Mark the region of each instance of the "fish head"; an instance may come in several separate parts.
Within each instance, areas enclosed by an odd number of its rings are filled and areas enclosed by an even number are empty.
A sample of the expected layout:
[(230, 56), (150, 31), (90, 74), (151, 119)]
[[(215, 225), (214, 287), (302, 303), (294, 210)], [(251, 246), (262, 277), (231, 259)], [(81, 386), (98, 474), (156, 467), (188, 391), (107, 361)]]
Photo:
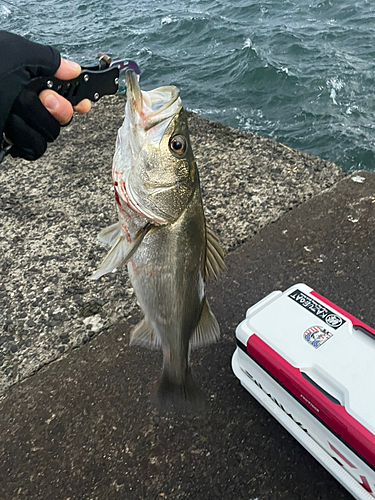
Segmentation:
[(128, 71), (125, 76), (127, 91), (127, 99), (124, 122), (119, 131), (114, 160), (114, 171), (120, 172), (125, 190), (124, 194), (134, 210), (156, 224), (164, 224), (173, 223), (183, 212), (199, 182), (188, 131), (187, 114), (182, 105), (178, 88), (174, 86), (160, 87), (150, 91), (142, 91), (139, 86), (138, 77), (133, 71)]

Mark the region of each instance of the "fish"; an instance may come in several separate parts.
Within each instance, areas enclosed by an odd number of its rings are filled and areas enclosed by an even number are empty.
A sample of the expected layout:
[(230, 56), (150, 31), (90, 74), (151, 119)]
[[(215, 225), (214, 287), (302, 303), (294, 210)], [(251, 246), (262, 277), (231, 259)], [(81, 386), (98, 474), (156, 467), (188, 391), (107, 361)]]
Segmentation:
[(161, 379), (156, 392), (156, 404), (159, 409), (189, 408), (202, 400), (202, 393), (192, 376), (190, 364), (190, 350), (217, 341), (221, 331), (208, 303), (205, 291), (205, 282), (211, 277), (217, 278), (225, 267), (223, 250), (216, 235), (206, 223), (203, 206), (199, 176), (189, 136), (187, 112), (182, 105), (179, 89), (174, 86), (166, 86), (147, 91), (140, 90), (139, 77), (129, 69), (125, 75), (127, 98), (124, 121), (118, 132), (112, 170), (112, 174), (118, 217), (118, 221), (99, 233), (98, 240), (112, 247), (91, 279), (96, 279), (119, 268), (126, 262), (131, 282), (144, 317), (131, 333), (130, 344), (163, 349), (163, 365)]

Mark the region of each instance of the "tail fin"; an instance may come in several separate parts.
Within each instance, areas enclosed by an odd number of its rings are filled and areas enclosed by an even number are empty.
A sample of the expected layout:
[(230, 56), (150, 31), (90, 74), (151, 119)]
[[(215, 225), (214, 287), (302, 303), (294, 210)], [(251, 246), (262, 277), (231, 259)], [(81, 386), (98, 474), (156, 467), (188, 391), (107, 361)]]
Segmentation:
[(161, 380), (156, 392), (156, 399), (155, 403), (158, 410), (163, 413), (165, 412), (192, 413), (204, 410), (204, 404), (203, 393), (197, 386), (192, 376), (190, 369), (187, 369), (182, 379), (177, 379), (170, 374), (167, 370), (164, 369)]

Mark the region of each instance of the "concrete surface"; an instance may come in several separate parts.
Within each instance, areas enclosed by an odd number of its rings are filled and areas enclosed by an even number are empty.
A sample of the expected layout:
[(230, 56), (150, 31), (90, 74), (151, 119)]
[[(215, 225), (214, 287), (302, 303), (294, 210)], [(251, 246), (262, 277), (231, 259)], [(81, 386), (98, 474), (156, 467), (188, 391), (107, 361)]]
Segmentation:
[[(76, 346), (84, 344), (101, 332), (125, 320), (133, 324), (139, 319), (139, 310), (126, 271), (104, 277), (99, 282), (89, 282), (87, 278), (98, 266), (107, 250), (96, 238), (98, 231), (117, 220), (111, 181), (111, 165), (117, 131), (123, 119), (124, 99), (119, 96), (101, 100), (87, 116), (76, 117), (70, 126), (63, 130), (58, 141), (50, 146), (46, 155), (34, 163), (7, 158), (0, 168), (0, 338), (0, 397), (9, 386), (23, 379)], [(219, 234), (226, 249), (233, 250), (264, 226), (307, 199), (338, 181), (344, 175), (339, 167), (314, 156), (293, 151), (271, 140), (215, 124), (192, 114), (190, 124), (193, 146), (201, 177), (204, 202), (208, 221)]]
[(160, 374), (161, 356), (156, 352), (128, 347), (130, 324), (120, 321), (85, 345), (66, 353), (31, 377), (10, 388), (0, 406), (0, 498), (6, 500), (49, 498), (61, 500), (148, 499), (166, 499), (327, 500), (350, 500), (350, 496), (239, 384), (231, 371), (230, 360), (235, 347), (234, 328), (243, 318), (248, 307), (275, 289), (285, 289), (294, 283), (304, 281), (324, 296), (371, 325), (375, 325), (374, 290), (375, 174), (359, 172), (340, 181), (332, 188), (291, 210), (274, 223), (268, 225), (227, 257), (228, 270), (220, 281), (209, 283), (208, 297), (222, 329), (222, 338), (217, 344), (193, 352), (193, 366), (195, 377), (205, 392), (207, 405), (205, 412), (193, 416), (160, 417), (150, 405), (150, 393)]

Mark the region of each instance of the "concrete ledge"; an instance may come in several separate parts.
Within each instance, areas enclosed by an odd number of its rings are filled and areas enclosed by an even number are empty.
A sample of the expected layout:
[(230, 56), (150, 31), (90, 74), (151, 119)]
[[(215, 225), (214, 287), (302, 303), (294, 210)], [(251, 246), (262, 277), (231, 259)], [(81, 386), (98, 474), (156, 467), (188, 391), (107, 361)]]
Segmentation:
[[(124, 320), (135, 323), (138, 319), (139, 312), (126, 271), (102, 278), (99, 282), (91, 283), (86, 279), (99, 264), (106, 250), (95, 238), (102, 228), (117, 220), (110, 177), (112, 159), (117, 131), (123, 119), (124, 99), (120, 97), (102, 99), (87, 116), (76, 118), (42, 159), (33, 163), (8, 158), (0, 167), (1, 190), (0, 203), (2, 210), (0, 236), (0, 298), (2, 306), (0, 312), (0, 393), (14, 383), (26, 377), (72, 348), (86, 342), (99, 332)], [(201, 176), (207, 219), (219, 234), (226, 249), (233, 250), (267, 224), (278, 219), (285, 212), (337, 182), (344, 175), (339, 167), (315, 157), (291, 150), (273, 141), (216, 124), (191, 113), (190, 120), (192, 140)]]
[(204, 413), (188, 417), (160, 418), (150, 406), (150, 393), (159, 376), (161, 365), (160, 353), (128, 347), (130, 324), (119, 322), (81, 348), (68, 352), (23, 382), (13, 386), (0, 406), (1, 419), (0, 424), (0, 498), (16, 500), (57, 499), (130, 500), (153, 499), (208, 499), (310, 500), (323, 499), (350, 500), (351, 496), (241, 387), (231, 371), (231, 357), (235, 348), (234, 328), (244, 317), (247, 308), (276, 288), (284, 290), (294, 283), (303, 281), (335, 303), (371, 325), (375, 325), (374, 281), (375, 174), (359, 172), (337, 183), (333, 188), (311, 199), (260, 230), (257, 234), (227, 257), (228, 272), (217, 282), (211, 282), (208, 289), (209, 300), (222, 328), (222, 338), (217, 344), (193, 352), (193, 368), (196, 379), (206, 394), (207, 408)]

